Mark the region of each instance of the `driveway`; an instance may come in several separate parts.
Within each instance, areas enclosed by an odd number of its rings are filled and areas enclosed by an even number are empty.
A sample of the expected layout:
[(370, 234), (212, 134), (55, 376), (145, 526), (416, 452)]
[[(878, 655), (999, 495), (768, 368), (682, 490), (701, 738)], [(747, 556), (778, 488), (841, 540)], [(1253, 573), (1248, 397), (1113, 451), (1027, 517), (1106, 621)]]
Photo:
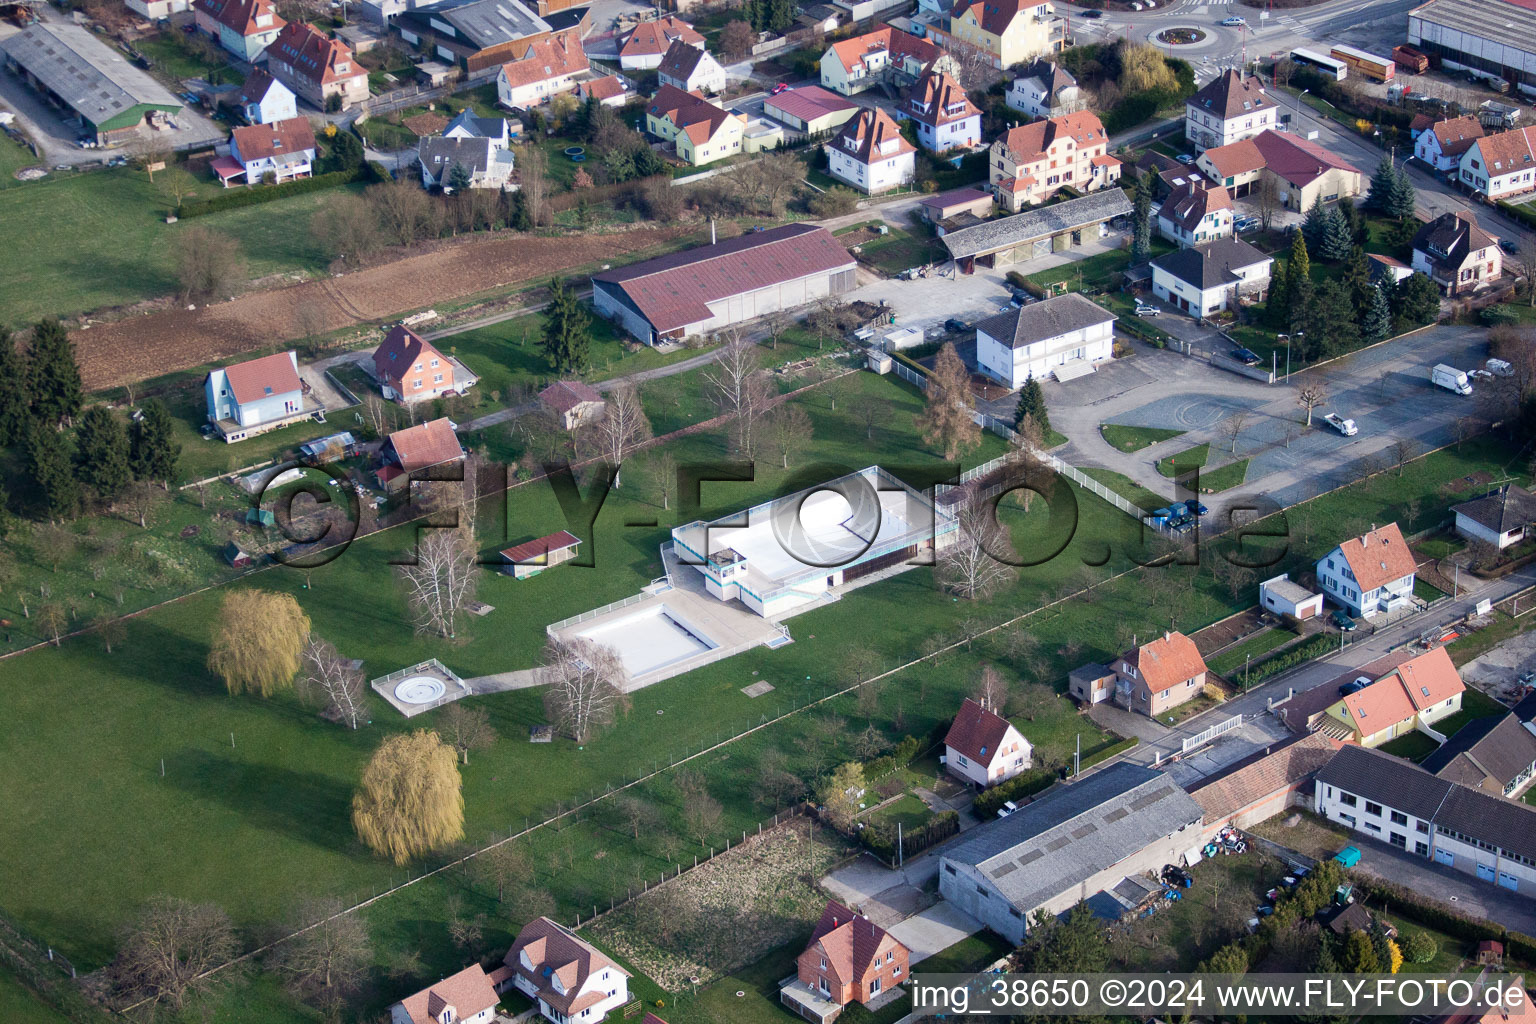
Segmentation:
[(951, 946), (982, 929), (982, 924), (970, 916), (947, 902), (942, 902), (887, 929), (890, 933), (910, 950), (909, 965), (915, 965), (920, 961)]

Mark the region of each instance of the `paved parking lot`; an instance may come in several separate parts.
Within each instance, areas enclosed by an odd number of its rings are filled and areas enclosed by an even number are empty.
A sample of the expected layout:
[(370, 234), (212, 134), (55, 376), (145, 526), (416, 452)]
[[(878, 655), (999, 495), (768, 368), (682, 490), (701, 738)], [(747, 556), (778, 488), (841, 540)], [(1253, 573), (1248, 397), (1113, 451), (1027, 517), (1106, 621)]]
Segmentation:
[[(1457, 420), (1476, 411), (1476, 396), (1459, 396), (1429, 384), (1429, 368), (1440, 361), (1468, 369), (1480, 366), (1488, 355), (1485, 329), (1439, 326), (1367, 350), (1270, 385), (1213, 367), (1204, 359), (1137, 344), (1135, 357), (1104, 366), (1097, 373), (1066, 384), (1045, 384), (1054, 427), (1069, 437), (1071, 444), (1057, 453), (1076, 467), (1098, 466), (1118, 471), (1159, 494), (1172, 496), (1172, 484), (1155, 470), (1157, 459), (1208, 441), (1213, 447), (1209, 469), (1240, 457), (1250, 459), (1245, 483), (1206, 500), (1214, 511), (1264, 494), (1285, 507), (1355, 479), (1384, 462), (1398, 438), (1410, 438), (1419, 452), (1455, 441)], [(1098, 427), (1103, 422), (1182, 429), (1185, 434), (1127, 455), (1104, 442)], [(1314, 427), (1307, 429), (1295, 396), (1301, 384), (1318, 380), (1327, 388), (1329, 400), (1314, 412)], [(1318, 423), (1322, 414), (1330, 411), (1356, 420), (1360, 434), (1349, 439)], [(1220, 430), (1224, 421), (1239, 411), (1248, 415), (1234, 455)]]

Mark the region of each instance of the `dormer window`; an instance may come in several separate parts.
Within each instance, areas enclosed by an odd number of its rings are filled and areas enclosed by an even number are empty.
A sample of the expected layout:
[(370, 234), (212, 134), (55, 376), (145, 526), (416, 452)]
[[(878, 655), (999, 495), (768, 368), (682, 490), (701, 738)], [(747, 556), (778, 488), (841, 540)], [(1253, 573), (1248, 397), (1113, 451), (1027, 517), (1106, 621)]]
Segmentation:
[(347, 74), (350, 70), (350, 66), (349, 62), (342, 61), (344, 62), (337, 62), (336, 69), (337, 74)]

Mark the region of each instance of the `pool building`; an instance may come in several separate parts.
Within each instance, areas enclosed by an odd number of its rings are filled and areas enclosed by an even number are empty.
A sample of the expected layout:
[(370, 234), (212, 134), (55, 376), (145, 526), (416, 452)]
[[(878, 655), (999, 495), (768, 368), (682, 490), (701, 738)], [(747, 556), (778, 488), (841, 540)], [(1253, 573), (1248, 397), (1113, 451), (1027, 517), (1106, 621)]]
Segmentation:
[(761, 617), (776, 618), (803, 610), (812, 603), (836, 598), (842, 589), (882, 571), (932, 563), (934, 554), (952, 541), (958, 526), (953, 514), (879, 467), (870, 467), (711, 522), (695, 521), (672, 530), (673, 549), (681, 565), (694, 567), (704, 578), (706, 593), (723, 602), (736, 601)]

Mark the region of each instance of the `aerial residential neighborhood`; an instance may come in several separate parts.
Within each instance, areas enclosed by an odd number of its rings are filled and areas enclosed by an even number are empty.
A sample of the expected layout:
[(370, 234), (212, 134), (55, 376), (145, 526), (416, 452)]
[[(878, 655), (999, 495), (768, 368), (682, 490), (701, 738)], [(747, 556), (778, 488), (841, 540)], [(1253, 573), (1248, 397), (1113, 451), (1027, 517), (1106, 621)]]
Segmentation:
[[(1231, 976), (1334, 1019), (1394, 1015), (1355, 1001), (1306, 1004), (1301, 982), (1465, 981), (1473, 1006), (1441, 1000), (1396, 1015), (1415, 1024), (1536, 1024), (1536, 15), (1526, 0), (0, 0), (0, 1023), (109, 1024), (913, 1024), (980, 1017), (956, 999), (1039, 975), (1059, 981)], [(1250, 1004), (1013, 1008), (1020, 1019), (1250, 1020)]]

